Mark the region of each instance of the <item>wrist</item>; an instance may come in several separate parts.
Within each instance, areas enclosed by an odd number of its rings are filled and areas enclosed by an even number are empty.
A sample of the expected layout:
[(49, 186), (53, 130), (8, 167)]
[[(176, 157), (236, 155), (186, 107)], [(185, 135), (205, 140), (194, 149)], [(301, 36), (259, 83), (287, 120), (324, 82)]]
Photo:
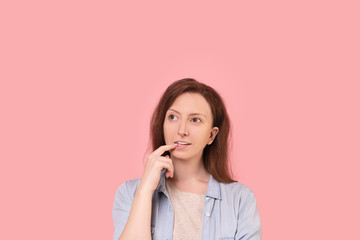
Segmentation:
[(154, 191), (154, 190), (141, 184), (140, 184), (137, 190), (137, 193), (135, 193), (143, 196), (146, 197), (152, 197), (152, 195)]

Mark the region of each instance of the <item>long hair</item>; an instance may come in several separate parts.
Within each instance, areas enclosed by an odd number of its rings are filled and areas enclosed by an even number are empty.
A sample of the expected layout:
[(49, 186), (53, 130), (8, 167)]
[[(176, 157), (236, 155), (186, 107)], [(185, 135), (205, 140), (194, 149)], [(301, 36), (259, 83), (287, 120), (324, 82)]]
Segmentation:
[(235, 181), (231, 178), (229, 160), (228, 162), (228, 151), (230, 127), (230, 121), (223, 101), (220, 95), (212, 88), (191, 78), (186, 78), (174, 82), (166, 89), (153, 113), (150, 125), (150, 136), (153, 150), (165, 144), (163, 126), (166, 113), (178, 96), (188, 92), (193, 93), (197, 93), (203, 96), (210, 106), (213, 118), (213, 127), (218, 127), (219, 131), (213, 142), (205, 147), (203, 153), (203, 161), (206, 169), (214, 178), (220, 182), (227, 183), (233, 182)]

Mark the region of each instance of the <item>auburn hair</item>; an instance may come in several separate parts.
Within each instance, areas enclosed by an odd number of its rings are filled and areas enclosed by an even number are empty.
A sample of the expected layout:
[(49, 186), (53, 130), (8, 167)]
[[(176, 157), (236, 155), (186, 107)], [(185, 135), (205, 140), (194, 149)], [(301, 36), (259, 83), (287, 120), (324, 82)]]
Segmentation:
[(223, 101), (220, 95), (212, 88), (191, 78), (184, 78), (173, 83), (166, 89), (153, 113), (150, 125), (150, 135), (153, 151), (159, 147), (165, 144), (163, 126), (167, 110), (169, 109), (176, 99), (176, 98), (185, 93), (197, 93), (203, 96), (210, 106), (213, 119), (213, 127), (218, 127), (219, 131), (212, 144), (206, 146), (203, 151), (203, 161), (206, 169), (217, 181), (225, 183), (235, 182), (234, 181), (231, 176), (230, 170), (231, 171), (228, 158), (228, 151), (230, 127), (230, 121)]

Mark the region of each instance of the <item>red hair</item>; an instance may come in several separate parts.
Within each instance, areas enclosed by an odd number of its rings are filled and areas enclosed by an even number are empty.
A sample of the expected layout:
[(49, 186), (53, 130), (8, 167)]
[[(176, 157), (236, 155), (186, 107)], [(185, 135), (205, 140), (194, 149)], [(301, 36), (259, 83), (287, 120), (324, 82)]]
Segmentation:
[(187, 92), (200, 94), (204, 97), (210, 106), (213, 119), (213, 127), (218, 127), (219, 131), (212, 144), (205, 147), (203, 153), (203, 161), (206, 169), (214, 178), (220, 182), (227, 183), (233, 182), (235, 181), (231, 178), (230, 169), (228, 158), (228, 151), (230, 127), (230, 121), (223, 101), (220, 95), (212, 88), (191, 78), (186, 78), (174, 82), (169, 86), (163, 94), (152, 116), (150, 127), (150, 136), (153, 150), (165, 144), (163, 125), (166, 113), (178, 96)]

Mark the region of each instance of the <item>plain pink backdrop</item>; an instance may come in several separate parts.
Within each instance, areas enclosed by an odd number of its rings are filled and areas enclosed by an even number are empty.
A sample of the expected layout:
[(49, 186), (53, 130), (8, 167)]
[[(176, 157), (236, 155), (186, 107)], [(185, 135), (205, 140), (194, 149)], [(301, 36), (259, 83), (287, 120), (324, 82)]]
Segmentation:
[(141, 176), (144, 165), (143, 161), (148, 142), (148, 127), (151, 114), (161, 94), (170, 83), (183, 77), (193, 77), (216, 88), (225, 100), (233, 125), (233, 141), (232, 164), (236, 179), (250, 187), (256, 195), (262, 222), (264, 240), (337, 239), (356, 239), (359, 220), (360, 100), (360, 47), (360, 19), (358, 1), (226, 1), (220, 4), (213, 1), (68, 1), (36, 1), (1, 1), (0, 6), (0, 122), (0, 202), (0, 239), (111, 239), (113, 230), (111, 211), (116, 188), (126, 180)]

